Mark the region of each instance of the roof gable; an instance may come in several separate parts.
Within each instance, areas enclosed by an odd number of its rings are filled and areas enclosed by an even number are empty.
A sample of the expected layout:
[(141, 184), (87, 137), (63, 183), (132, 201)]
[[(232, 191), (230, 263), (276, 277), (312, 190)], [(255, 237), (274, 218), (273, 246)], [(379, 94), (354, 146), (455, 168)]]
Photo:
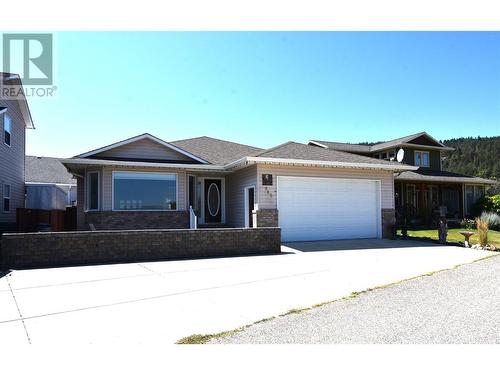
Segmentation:
[(425, 132), (418, 133), (399, 138), (385, 142), (380, 142), (372, 145), (360, 144), (355, 144), (336, 142), (313, 140), (309, 141), (309, 144), (334, 150), (358, 153), (369, 153), (397, 147), (403, 145), (419, 145), (429, 147), (435, 147), (447, 150), (454, 150), (446, 146)]
[(426, 146), (436, 147), (443, 148), (447, 148), (447, 147), (425, 132), (421, 132), (415, 134), (396, 139), (386, 142), (376, 144), (371, 147), (371, 151), (377, 151), (406, 144), (412, 144)]
[(164, 141), (147, 133), (134, 137), (76, 156), (79, 158), (86, 158), (110, 160), (166, 162), (206, 164), (207, 161), (172, 144)]
[(407, 142), (413, 144), (431, 146), (440, 147), (444, 146), (444, 145), (434, 139), (427, 134), (424, 134), (420, 136), (413, 139)]

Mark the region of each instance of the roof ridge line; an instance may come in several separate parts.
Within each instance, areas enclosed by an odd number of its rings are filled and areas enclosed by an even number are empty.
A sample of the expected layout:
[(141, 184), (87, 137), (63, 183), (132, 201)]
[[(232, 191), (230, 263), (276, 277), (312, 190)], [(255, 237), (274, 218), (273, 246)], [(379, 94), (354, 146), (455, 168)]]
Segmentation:
[(257, 157), (267, 152), (270, 152), (285, 146), (292, 143), (297, 143), (293, 141), (288, 141), (281, 144), (277, 144), (279, 145), (266, 149), (265, 149), (260, 152), (256, 154), (250, 156)]
[(180, 142), (192, 140), (196, 139), (207, 138), (214, 140), (219, 141), (230, 143), (242, 146), (255, 148), (257, 149), (264, 150), (263, 148), (252, 145), (245, 144), (228, 140), (208, 136), (204, 135), (204, 136), (193, 137), (191, 138), (187, 138), (176, 140), (169, 142), (175, 145), (176, 142)]

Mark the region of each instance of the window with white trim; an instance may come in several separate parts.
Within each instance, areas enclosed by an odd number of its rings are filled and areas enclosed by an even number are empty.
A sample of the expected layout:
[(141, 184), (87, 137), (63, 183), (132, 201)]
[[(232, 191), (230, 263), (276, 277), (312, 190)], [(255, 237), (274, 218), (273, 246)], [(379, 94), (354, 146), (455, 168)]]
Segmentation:
[(415, 151), (415, 166), (429, 167), (430, 165), (430, 161), (429, 152), (425, 151)]
[(92, 211), (99, 210), (99, 205), (100, 197), (99, 188), (100, 172), (98, 171), (87, 172), (87, 210)]
[(10, 206), (11, 190), (11, 186), (7, 184), (4, 184), (3, 189), (3, 212), (7, 213), (10, 212)]
[(9, 147), (11, 144), (11, 140), (12, 126), (11, 119), (7, 114), (6, 116), (5, 114), (3, 123), (4, 127), (4, 144), (8, 145)]
[(156, 211), (177, 210), (177, 174), (173, 173), (158, 173), (136, 172), (113, 172), (113, 210), (150, 211)]

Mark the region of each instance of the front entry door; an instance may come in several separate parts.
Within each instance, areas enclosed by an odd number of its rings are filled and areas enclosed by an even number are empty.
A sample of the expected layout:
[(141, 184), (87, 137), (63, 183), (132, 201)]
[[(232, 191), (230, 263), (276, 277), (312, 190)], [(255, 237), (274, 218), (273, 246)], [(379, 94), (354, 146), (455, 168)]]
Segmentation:
[(222, 219), (222, 185), (220, 179), (204, 179), (204, 202), (205, 200), (204, 215), (205, 223), (221, 223)]

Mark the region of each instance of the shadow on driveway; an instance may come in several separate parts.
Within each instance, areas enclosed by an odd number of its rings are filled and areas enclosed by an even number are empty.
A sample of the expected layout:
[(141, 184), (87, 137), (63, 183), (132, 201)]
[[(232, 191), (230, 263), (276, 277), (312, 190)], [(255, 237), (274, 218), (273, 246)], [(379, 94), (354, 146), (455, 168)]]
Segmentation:
[(11, 271), (9, 270), (4, 270), (0, 269), (0, 279), (8, 275)]
[(427, 247), (438, 246), (438, 244), (426, 241), (405, 240), (367, 239), (358, 239), (356, 240), (342, 240), (320, 241), (298, 242), (290, 242), (281, 244), (286, 248), (281, 251), (286, 252), (287, 248), (295, 252), (305, 252), (328, 251), (346, 250), (375, 249), (400, 248), (419, 247)]

